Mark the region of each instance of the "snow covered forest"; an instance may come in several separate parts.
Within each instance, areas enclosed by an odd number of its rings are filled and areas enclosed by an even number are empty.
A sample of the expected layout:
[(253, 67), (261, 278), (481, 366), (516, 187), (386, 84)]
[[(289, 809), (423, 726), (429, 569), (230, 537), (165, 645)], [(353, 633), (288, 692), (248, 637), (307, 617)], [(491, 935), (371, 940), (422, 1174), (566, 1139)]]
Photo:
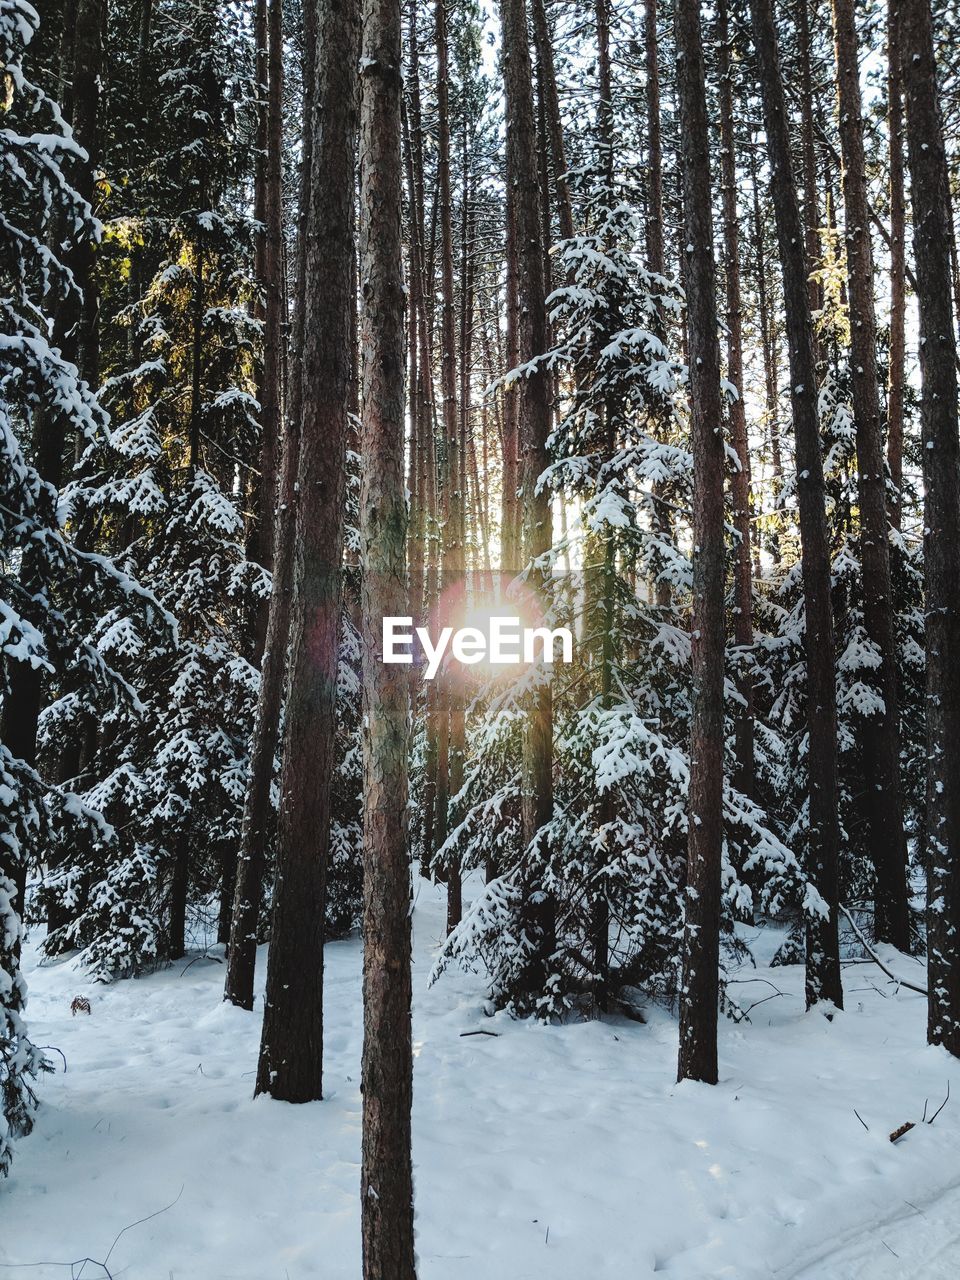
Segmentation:
[[(0, 1176), (0, 1275), (226, 1280), (579, 1280), (665, 1271), (684, 1279), (955, 1277), (960, 1267), (960, 1000), (960, 254), (960, 16), (951, 0), (28, 0), (0, 2)], [(501, 662), (460, 646), (504, 616), (573, 640), (566, 659)], [(403, 662), (389, 659), (385, 618), (422, 628)]]

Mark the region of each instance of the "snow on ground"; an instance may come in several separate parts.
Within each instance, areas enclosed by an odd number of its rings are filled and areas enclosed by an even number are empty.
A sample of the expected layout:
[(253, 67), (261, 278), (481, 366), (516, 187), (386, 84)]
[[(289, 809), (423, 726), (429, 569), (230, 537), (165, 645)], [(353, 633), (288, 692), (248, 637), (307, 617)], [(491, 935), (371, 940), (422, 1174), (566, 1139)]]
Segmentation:
[[(831, 1023), (818, 1013), (804, 1014), (800, 969), (743, 969), (730, 993), (744, 1006), (773, 995), (752, 1011), (750, 1024), (722, 1020), (719, 1087), (674, 1083), (677, 1025), (666, 1012), (651, 1008), (646, 1026), (616, 1018), (555, 1028), (484, 1016), (482, 979), (452, 971), (428, 991), (425, 983), (445, 919), (441, 889), (420, 881), (415, 919), (415, 1159), (420, 1280), (629, 1280), (658, 1271), (678, 1280), (834, 1280), (953, 1279), (960, 1271), (960, 1064), (924, 1043), (924, 998), (892, 987), (874, 965), (845, 969), (847, 1011)], [(86, 1256), (103, 1261), (120, 1229), (176, 1201), (172, 1208), (122, 1234), (108, 1260), (112, 1276), (142, 1280), (359, 1280), (360, 945), (348, 941), (327, 947), (325, 1102), (299, 1107), (251, 1097), (261, 1018), (221, 1003), (222, 966), (207, 959), (107, 988), (93, 986), (67, 962), (37, 968), (34, 948), (26, 954), (33, 1038), (64, 1051), (69, 1069), (42, 1081), (43, 1104), (34, 1135), (20, 1143), (10, 1180), (0, 1187), (0, 1276), (102, 1278), (101, 1267), (67, 1265)], [(950, 1080), (953, 1097), (933, 1126), (918, 1126), (894, 1147), (889, 1132), (939, 1105)], [(93, 1015), (71, 1017), (69, 1003), (78, 993), (90, 997)], [(923, 975), (917, 961), (896, 957), (905, 977)], [(760, 933), (756, 950), (768, 958), (775, 939)], [(498, 1036), (462, 1036), (480, 1028)]]

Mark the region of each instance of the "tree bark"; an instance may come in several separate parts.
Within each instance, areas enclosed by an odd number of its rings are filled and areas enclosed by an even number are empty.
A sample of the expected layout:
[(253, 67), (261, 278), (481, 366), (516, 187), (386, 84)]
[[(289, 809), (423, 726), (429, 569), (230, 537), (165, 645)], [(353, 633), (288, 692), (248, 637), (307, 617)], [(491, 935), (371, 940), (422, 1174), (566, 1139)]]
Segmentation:
[[(464, 561), (464, 527), (460, 430), (457, 406), (456, 347), (448, 86), (449, 79), (445, 0), (436, 0), (438, 143), (438, 179), (441, 244), (441, 381), (445, 454), (443, 471), (441, 588), (442, 612), (440, 623), (444, 625), (462, 601)], [(464, 694), (456, 679), (441, 671), (437, 690), (438, 764), (434, 819), (436, 848), (443, 843), (449, 832), (449, 803), (462, 787), (464, 758)], [(453, 855), (446, 866), (448, 932), (459, 922), (462, 908), (459, 860)]]
[[(503, 395), (501, 546), (501, 569), (505, 575), (511, 576), (519, 572), (521, 566), (519, 484), (518, 392), (517, 386), (504, 387)], [(519, 366), (519, 334), (520, 312), (518, 295), (519, 253), (515, 223), (515, 211), (508, 192), (506, 215), (506, 272), (505, 289), (506, 333), (505, 368), (509, 370)]]
[[(758, 315), (764, 374), (765, 407), (770, 443), (774, 503), (778, 504), (783, 476), (776, 376), (776, 337), (771, 321), (768, 297), (768, 275), (765, 226), (761, 205), (755, 155), (755, 139), (750, 154), (757, 296), (758, 300)], [(779, 564), (779, 546), (775, 540), (772, 551), (775, 563)]]
[[(281, 448), (281, 475), (273, 538), (273, 576), (261, 667), (261, 677), (236, 874), (225, 982), (225, 999), (245, 1009), (253, 1009), (257, 935), (261, 909), (267, 840), (270, 822), (270, 792), (278, 740), (288, 644), (293, 572), (296, 493), (302, 396), (299, 356), (303, 341), (307, 196), (312, 140), (311, 116), (307, 94), (313, 79), (315, 58), (314, 9), (309, 4), (305, 9), (303, 151), (301, 172), (296, 295), (296, 322), (291, 404)], [(268, 36), (270, 146), (276, 145), (274, 106), (282, 103), (282, 0), (270, 0)], [(276, 333), (278, 394), (275, 430), (279, 430), (281, 420), (283, 353), (282, 330)], [(272, 319), (269, 304), (264, 323), (282, 325), (282, 294)], [(275, 169), (271, 180), (279, 185), (279, 169)], [(282, 288), (282, 270), (275, 286)]]
[(716, 1084), (723, 772), (724, 582), (724, 465), (715, 264), (712, 221), (710, 147), (699, 0), (678, 0), (676, 12), (677, 71), (686, 250), (685, 284), (692, 415), (691, 436), (693, 459), (693, 540), (692, 697), (688, 807), (688, 840), (678, 1077)]
[(865, 777), (868, 837), (875, 878), (875, 938), (908, 951), (910, 935), (906, 880), (907, 851), (900, 775), (899, 689), (888, 533), (886, 491), (873, 294), (874, 276), (867, 193), (858, 52), (853, 0), (832, 0), (837, 73), (851, 346), (853, 412), (855, 421), (860, 517), (860, 546), (865, 628), (882, 661), (877, 676), (884, 709), (859, 719), (858, 732)]
[(951, 304), (949, 247), (951, 234), (948, 173), (938, 90), (931, 11), (928, 0), (900, 0), (898, 12), (914, 234), (913, 238), (920, 326), (922, 452), (925, 484), (924, 551), (926, 636), (927, 826), (928, 1041), (960, 1057), (960, 775), (953, 757), (960, 734), (960, 505), (958, 417), (957, 348)]
[[(646, 250), (647, 266), (651, 273), (660, 276), (665, 275), (663, 169), (661, 122), (657, 0), (646, 0), (644, 22), (646, 125), (648, 147), (647, 166), (647, 185)], [(663, 484), (658, 482), (653, 489), (656, 530), (665, 544), (673, 541), (671, 513)], [(653, 589), (656, 605), (665, 609), (672, 605), (672, 590), (670, 582), (659, 575)], [(657, 323), (663, 331), (663, 317), (658, 314)]]
[[(259, 155), (257, 166), (259, 218), (264, 225), (257, 244), (257, 283), (263, 291), (262, 321), (263, 325), (262, 367), (258, 385), (261, 433), (257, 531), (255, 547), (257, 561), (267, 569), (273, 568), (279, 443), (282, 410), (281, 395), (282, 296), (282, 238), (283, 62), (282, 0), (259, 0), (265, 11), (262, 24), (264, 43), (262, 55), (258, 47), (258, 92), (263, 95), (258, 139), (262, 141), (262, 159)], [(255, 659), (261, 659), (265, 641), (268, 608), (265, 604), (258, 619)]]
[[(506, 108), (506, 181), (517, 267), (517, 356), (523, 365), (546, 348), (546, 316), (537, 169), (536, 124), (525, 0), (502, 0), (500, 12), (503, 35), (502, 61)], [(548, 464), (547, 440), (550, 426), (549, 384), (545, 371), (540, 367), (515, 383), (519, 461), (519, 490), (522, 558), (527, 565), (548, 552), (552, 544), (551, 504), (548, 492), (537, 492), (537, 481)], [(525, 849), (537, 848), (541, 859), (547, 856), (543, 829), (553, 813), (552, 760), (552, 699), (549, 681), (544, 680), (529, 695), (522, 747), (521, 782), (522, 841)], [(551, 896), (537, 884), (525, 883), (521, 923), (532, 943), (523, 984), (530, 992), (542, 990), (554, 944), (555, 906)]]
[(890, 477), (895, 493), (888, 503), (888, 519), (898, 532), (902, 529), (903, 505), (903, 467), (906, 280), (905, 239), (906, 215), (902, 85), (896, 0), (889, 0), (887, 21), (889, 166), (890, 170), (890, 310), (889, 321), (887, 459)]
[(415, 1280), (411, 1138), (412, 1075), (410, 893), (406, 811), (409, 738), (409, 672), (382, 660), (381, 622), (383, 617), (405, 615), (409, 598), (405, 563), (407, 518), (404, 478), (404, 309), (401, 172), (401, 0), (364, 0), (361, 78), (360, 207), (362, 406), (360, 523), (362, 588), (364, 743), (364, 1029), (362, 1071), (363, 1118), (361, 1184), (363, 1271), (364, 1280)]
[(807, 282), (810, 310), (813, 315), (821, 310), (823, 301), (821, 286), (815, 274), (820, 264), (820, 226), (816, 156), (814, 141), (813, 75), (811, 53), (811, 16), (816, 22), (817, 12), (817, 0), (810, 0), (800, 0), (798, 7), (798, 29), (799, 73), (801, 85), (801, 146), (804, 196), (803, 211), (808, 278)]
[(293, 1103), (322, 1097), (322, 1003), (324, 908), (335, 741), (335, 710), (341, 606), (341, 564), (344, 524), (345, 449), (354, 366), (352, 296), (354, 292), (353, 219), (360, 17), (355, 4), (316, 0), (316, 69), (310, 93), (313, 116), (309, 203), (306, 225), (305, 295), (302, 364), (302, 432), (299, 463), (293, 595), (290, 630), (290, 671), (286, 707), (276, 881), (263, 1027), (256, 1090)]
[(537, 62), (537, 82), (542, 97), (554, 174), (554, 185), (561, 239), (571, 239), (574, 233), (574, 227), (569, 187), (566, 177), (566, 162), (551, 34), (543, 0), (531, 0), (533, 31)]
[(166, 956), (167, 960), (179, 960), (185, 955), (187, 896), (188, 898), (190, 837), (188, 832), (182, 831), (177, 835), (174, 851), (169, 899), (169, 913)]
[(771, 0), (751, 0), (753, 35), (761, 92), (783, 281), (796, 457), (804, 601), (807, 686), (809, 813), (808, 877), (826, 904), (826, 916), (810, 915), (806, 923), (806, 999), (808, 1008), (824, 1000), (842, 1008), (838, 928), (838, 869), (839, 847), (835, 649), (831, 595), (831, 571), (817, 397), (816, 360), (808, 290), (803, 228), (792, 163), (779, 45)]
[[(738, 392), (729, 409), (731, 443), (739, 461), (731, 476), (732, 515), (738, 538), (734, 563), (734, 641), (743, 651), (753, 647), (753, 592), (751, 542), (751, 469), (744, 398), (742, 312), (737, 195), (736, 150), (729, 26), (726, 0), (719, 0), (717, 12), (717, 35), (720, 111), (721, 169), (727, 338), (727, 380)], [(736, 768), (732, 783), (745, 795), (754, 799), (755, 785), (754, 740), (754, 691), (744, 652), (736, 684), (744, 704), (736, 709), (735, 728)]]

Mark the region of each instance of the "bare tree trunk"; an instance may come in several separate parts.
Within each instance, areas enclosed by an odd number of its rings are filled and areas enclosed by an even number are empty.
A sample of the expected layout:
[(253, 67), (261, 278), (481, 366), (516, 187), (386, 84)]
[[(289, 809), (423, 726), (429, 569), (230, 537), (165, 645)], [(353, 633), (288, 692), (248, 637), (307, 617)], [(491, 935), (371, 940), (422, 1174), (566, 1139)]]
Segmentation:
[[(257, 932), (261, 909), (268, 828), (270, 820), (270, 792), (279, 731), (291, 607), (302, 391), (299, 360), (303, 344), (307, 195), (312, 140), (311, 115), (306, 95), (313, 78), (315, 57), (314, 10), (309, 4), (304, 10), (305, 42), (303, 73), (305, 86), (303, 155), (301, 172), (296, 297), (295, 359), (290, 410), (284, 431), (280, 485), (273, 536), (273, 576), (261, 666), (261, 678), (236, 873), (225, 984), (225, 999), (245, 1009), (253, 1009)], [(282, 234), (280, 225), (280, 171), (270, 163), (268, 185), (272, 188), (265, 202), (271, 218), (267, 233), (279, 239), (274, 288), (277, 294), (275, 310), (268, 295), (265, 326), (277, 326), (270, 334), (275, 352), (276, 388), (274, 430), (280, 432), (283, 371), (282, 310)], [(268, 146), (280, 148), (276, 130), (282, 129), (282, 0), (270, 0), (268, 24)], [(261, 507), (261, 518), (275, 519)], [(265, 365), (268, 340), (265, 332)]]
[[(720, 109), (721, 173), (727, 324), (727, 380), (738, 392), (729, 409), (731, 442), (740, 464), (733, 471), (731, 481), (733, 520), (738, 536), (734, 566), (734, 641), (743, 651), (753, 646), (753, 591), (751, 545), (751, 471), (743, 383), (742, 315), (737, 196), (736, 151), (729, 27), (726, 0), (718, 0), (717, 31)], [(735, 787), (752, 799), (755, 791), (753, 682), (743, 658), (736, 683), (744, 705), (737, 708), (735, 724), (736, 771), (733, 780)]]
[[(585, 557), (589, 565), (585, 578), (586, 612), (589, 630), (593, 630), (593, 619), (602, 619), (595, 641), (595, 661), (599, 670), (601, 705), (609, 708), (613, 684), (613, 657), (615, 609), (614, 599), (616, 562), (613, 529), (608, 523), (602, 531), (591, 535), (585, 541)], [(614, 200), (613, 96), (610, 41), (611, 31), (611, 10), (608, 0), (595, 0), (598, 82), (597, 119), (598, 162), (608, 202)], [(590, 925), (590, 934), (595, 975), (595, 998), (597, 1010), (607, 1012), (609, 992), (609, 904), (605, 878), (601, 875), (594, 895)], [(601, 467), (608, 465), (615, 449), (618, 405), (608, 397), (598, 414), (596, 450)], [(609, 845), (611, 827), (616, 817), (614, 790), (608, 787), (600, 794), (597, 806), (597, 820), (604, 849)]]
[[(657, 0), (646, 0), (644, 25), (646, 86), (646, 129), (648, 146), (647, 175), (646, 255), (648, 268), (653, 274), (663, 276), (665, 271), (664, 233), (663, 160), (662, 152)], [(665, 544), (673, 541), (671, 513), (663, 483), (656, 483), (653, 489), (655, 521), (658, 534)], [(659, 575), (653, 588), (656, 604), (662, 608), (669, 608), (672, 601), (672, 589), (669, 581)], [(663, 329), (663, 318), (658, 315), (658, 323)]]
[(905, 228), (906, 224), (902, 86), (898, 27), (896, 15), (896, 0), (889, 0), (887, 25), (889, 166), (890, 170), (890, 318), (889, 322), (887, 458), (890, 476), (896, 495), (888, 503), (888, 519), (899, 532), (902, 527), (903, 505), (903, 460), (906, 296)]
[(816, 20), (818, 0), (799, 0), (798, 17), (799, 73), (801, 85), (801, 143), (804, 197), (803, 210), (808, 279), (809, 306), (812, 314), (820, 312), (823, 302), (821, 285), (815, 275), (820, 261), (820, 227), (816, 157), (814, 142), (813, 77), (811, 55), (811, 16)]
[(920, 318), (921, 418), (925, 491), (924, 548), (927, 683), (926, 692), (927, 759), (928, 953), (928, 1040), (960, 1057), (960, 774), (953, 759), (960, 733), (960, 505), (958, 416), (957, 345), (952, 315), (949, 254), (950, 226), (948, 173), (938, 89), (931, 12), (928, 0), (899, 0), (898, 15), (914, 231), (913, 242)]
[[(776, 339), (771, 320), (767, 289), (767, 267), (765, 226), (761, 206), (754, 147), (751, 147), (750, 157), (756, 260), (756, 278), (758, 301), (758, 314), (764, 373), (765, 407), (771, 450), (774, 502), (778, 506), (783, 476), (776, 376)], [(779, 564), (779, 547), (774, 545), (774, 561)]]
[(873, 294), (874, 276), (867, 192), (858, 52), (853, 0), (833, 0), (833, 11), (843, 172), (846, 254), (850, 313), (853, 408), (856, 432), (861, 564), (866, 632), (882, 657), (878, 677), (884, 709), (861, 719), (858, 727), (867, 793), (866, 813), (871, 857), (875, 875), (875, 937), (907, 951), (910, 940), (906, 879), (907, 852), (900, 777), (899, 699), (896, 644), (889, 551), (886, 493)]
[(182, 830), (176, 837), (170, 887), (166, 958), (174, 961), (181, 958), (185, 955), (186, 915), (189, 880), (189, 858), (190, 840), (188, 832)]
[[(416, 0), (411, 0), (409, 26), (410, 59), (406, 79), (409, 92), (409, 121), (407, 149), (407, 174), (411, 228), (411, 344), (417, 347), (418, 384), (410, 383), (411, 408), (417, 423), (418, 503), (413, 506), (410, 545), (411, 588), (411, 611), (416, 617), (432, 605), (437, 575), (436, 536), (437, 513), (433, 363), (429, 311), (433, 266), (427, 259), (427, 245), (422, 120), (419, 71), (419, 41)], [(436, 833), (435, 827), (439, 724), (436, 682), (428, 685), (423, 696), (426, 733), (421, 834), (422, 874), (429, 874)]]
[[(422, 253), (423, 233), (413, 142), (407, 111), (402, 111), (403, 151), (406, 172), (409, 249), (410, 302), (408, 316), (409, 408), (411, 427), (409, 468), (411, 500), (408, 533), (408, 555), (410, 590), (410, 610), (413, 616), (420, 617), (424, 606), (426, 541), (426, 432), (432, 431), (432, 424), (426, 416), (424, 399), (421, 388), (421, 378), (432, 372), (421, 364), (420, 324), (423, 305)], [(411, 65), (408, 75), (417, 85), (416, 92), (419, 97), (416, 16), (416, 3), (411, 4), (410, 31)], [(416, 699), (417, 687), (414, 682), (411, 695)]]
[(313, 134), (306, 233), (305, 294), (302, 363), (302, 432), (298, 478), (299, 494), (290, 632), (290, 672), (286, 708), (276, 882), (263, 1027), (256, 1090), (293, 1103), (322, 1097), (322, 1011), (324, 907), (335, 740), (334, 722), (341, 606), (341, 568), (347, 419), (354, 369), (354, 334), (352, 325), (354, 168), (357, 126), (357, 78), (359, 15), (355, 6), (316, 0), (316, 69), (310, 90)]
[[(503, 34), (502, 60), (506, 106), (506, 171), (508, 208), (512, 211), (518, 298), (517, 353), (522, 364), (546, 350), (546, 318), (536, 142), (536, 126), (525, 0), (502, 0), (500, 9)], [(549, 390), (546, 372), (540, 368), (518, 382), (515, 391), (520, 462), (519, 479), (522, 559), (528, 564), (549, 551), (552, 544), (551, 504), (548, 492), (537, 492), (537, 481), (548, 464), (547, 442), (550, 420)], [(543, 829), (553, 813), (552, 760), (552, 698), (549, 682), (543, 681), (529, 695), (522, 750), (521, 783), (522, 838), (525, 849), (539, 842), (541, 856), (545, 856)], [(555, 905), (551, 896), (533, 883), (524, 885), (523, 926), (531, 943), (523, 984), (529, 991), (541, 991), (554, 945)]]
[(554, 182), (561, 239), (569, 239), (575, 234), (569, 188), (566, 176), (566, 162), (551, 34), (543, 0), (531, 0), (533, 31), (537, 62), (537, 83), (542, 97), (551, 157), (554, 169)]
[[(516, 574), (521, 568), (519, 487), (518, 386), (514, 384), (504, 389), (503, 401), (501, 549), (501, 568), (506, 575)], [(517, 239), (515, 210), (508, 193), (506, 213), (506, 339), (505, 366), (508, 371), (519, 366), (519, 335), (520, 313), (518, 296), (519, 250)]]
[(645, 24), (646, 118), (648, 149), (647, 165), (648, 201), (646, 232), (646, 249), (647, 263), (651, 272), (662, 276), (665, 270), (664, 245), (663, 159), (662, 154), (659, 65), (657, 25), (657, 0), (645, 0)]
[[(454, 296), (449, 107), (448, 102), (448, 59), (445, 0), (436, 0), (437, 98), (439, 124), (438, 162), (441, 244), (441, 379), (445, 450), (443, 477), (442, 594), (448, 607), (453, 607), (462, 599), (464, 566), (462, 470), (457, 400), (455, 303)], [(448, 804), (462, 787), (464, 758), (464, 696), (458, 682), (441, 672), (438, 693), (438, 726), (440, 736), (434, 822), (436, 844), (439, 848), (449, 832)], [(461, 874), (458, 860), (454, 855), (447, 863), (447, 931), (459, 922), (461, 914)]]
[(677, 0), (677, 70), (687, 263), (685, 280), (692, 411), (691, 432), (693, 459), (693, 537), (692, 700), (688, 810), (688, 840), (678, 1077), (716, 1084), (719, 962), (719, 930), (722, 846), (724, 619), (724, 470), (716, 282), (712, 224), (710, 151), (699, 0)]
[[(281, 169), (283, 142), (283, 53), (282, 0), (260, 0), (265, 9), (263, 31), (266, 42), (262, 57), (264, 65), (259, 91), (264, 95), (261, 132), (263, 150), (262, 173), (257, 175), (262, 184), (261, 213), (264, 229), (258, 240), (258, 283), (263, 290), (263, 365), (258, 387), (261, 429), (260, 472), (256, 550), (258, 562), (268, 569), (273, 568), (279, 443), (282, 414), (281, 393), (282, 301), (282, 180)], [(256, 659), (261, 658), (266, 634), (268, 605), (260, 610), (257, 626)]]
[(808, 1007), (827, 1000), (842, 1008), (838, 926), (838, 869), (839, 845), (835, 648), (830, 587), (831, 575), (817, 396), (816, 361), (808, 290), (803, 228), (791, 160), (788, 120), (772, 0), (751, 0), (752, 26), (762, 98), (774, 204), (782, 270), (796, 456), (805, 615), (805, 644), (807, 669), (809, 816), (808, 877), (825, 902), (826, 916), (808, 916), (806, 926), (806, 998)]
[(410, 877), (406, 819), (409, 736), (409, 681), (407, 669), (382, 662), (381, 619), (405, 614), (409, 600), (405, 564), (407, 513), (404, 486), (404, 304), (401, 173), (401, 0), (364, 0), (361, 76), (360, 218), (362, 410), (360, 525), (361, 533), (364, 735), (364, 1000), (362, 1160), (361, 1179), (363, 1270), (364, 1280), (415, 1280), (411, 1138), (412, 1081)]

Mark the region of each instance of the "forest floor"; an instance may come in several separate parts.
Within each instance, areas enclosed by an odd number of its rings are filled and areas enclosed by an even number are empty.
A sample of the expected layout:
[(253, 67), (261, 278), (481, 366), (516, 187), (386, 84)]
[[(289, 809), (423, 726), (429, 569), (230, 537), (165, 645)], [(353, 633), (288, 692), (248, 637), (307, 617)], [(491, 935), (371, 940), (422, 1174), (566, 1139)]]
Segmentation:
[[(657, 1271), (682, 1280), (876, 1280), (956, 1277), (960, 1272), (960, 1063), (924, 1044), (924, 997), (893, 987), (875, 965), (845, 968), (846, 1012), (829, 1022), (818, 1012), (804, 1014), (800, 968), (744, 968), (728, 991), (743, 1008), (771, 996), (752, 1010), (749, 1023), (721, 1019), (719, 1086), (675, 1085), (677, 1024), (666, 1011), (650, 1007), (646, 1024), (614, 1018), (553, 1028), (484, 1014), (482, 978), (453, 971), (428, 990), (427, 979), (444, 924), (442, 890), (419, 881), (415, 921), (415, 1159), (419, 1280), (629, 1280)], [(101, 1280), (104, 1260), (114, 1280), (359, 1280), (361, 948), (354, 940), (327, 947), (325, 1102), (301, 1107), (251, 1097), (261, 1018), (221, 1003), (223, 967), (208, 957), (110, 987), (94, 987), (68, 962), (38, 966), (35, 944), (28, 944), (29, 1023), (35, 1042), (60, 1048), (68, 1067), (41, 1081), (43, 1101), (34, 1135), (19, 1144), (11, 1177), (0, 1189), (0, 1275)], [(748, 931), (759, 965), (770, 958), (780, 938), (770, 929)], [(909, 957), (891, 957), (903, 977), (923, 979), (923, 968)], [(952, 1098), (932, 1126), (919, 1124), (943, 1099), (950, 1081)], [(89, 997), (93, 1014), (70, 1016), (76, 994)], [(908, 1120), (918, 1124), (894, 1146), (888, 1134)]]

